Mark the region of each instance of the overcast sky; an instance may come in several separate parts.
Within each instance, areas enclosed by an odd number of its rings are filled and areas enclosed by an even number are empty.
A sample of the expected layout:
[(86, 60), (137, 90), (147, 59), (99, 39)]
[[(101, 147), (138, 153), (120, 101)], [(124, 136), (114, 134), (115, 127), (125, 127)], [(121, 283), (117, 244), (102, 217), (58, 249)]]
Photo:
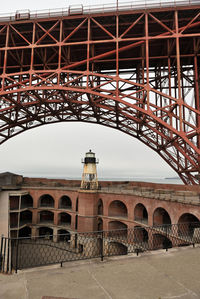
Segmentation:
[[(84, 157), (85, 152), (91, 149), (95, 152), (100, 161), (98, 168), (98, 173), (99, 177), (112, 178), (120, 177), (127, 178), (141, 177), (148, 178), (152, 177), (157, 178), (176, 176), (176, 173), (169, 167), (167, 163), (163, 160), (153, 151), (139, 141), (127, 135), (116, 130), (104, 127), (99, 125), (79, 123), (60, 123), (42, 126), (23, 133), (9, 140), (0, 146), (0, 172), (9, 171), (27, 176), (56, 177), (64, 177), (69, 178), (80, 177), (82, 172), (81, 158)], [(0, 13), (12, 12), (18, 10), (24, 9), (37, 10), (48, 8), (59, 8), (74, 4), (79, 4), (79, 1), (48, 0), (43, 0), (25, 1), (21, 0), (15, 1), (11, 0), (1, 1), (0, 9)], [(88, 5), (95, 2), (91, 0), (81, 2)], [(102, 1), (96, 0), (95, 4), (103, 3)], [(111, 4), (115, 1), (109, 1)]]

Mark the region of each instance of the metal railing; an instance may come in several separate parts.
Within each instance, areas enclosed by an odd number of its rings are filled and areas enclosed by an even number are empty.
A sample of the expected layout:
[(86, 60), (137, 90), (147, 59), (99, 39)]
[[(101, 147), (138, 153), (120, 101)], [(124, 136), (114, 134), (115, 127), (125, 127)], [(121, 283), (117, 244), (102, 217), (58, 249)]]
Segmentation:
[(14, 21), (18, 20), (33, 19), (38, 19), (56, 17), (63, 17), (71, 15), (83, 15), (99, 13), (106, 13), (118, 11), (138, 10), (142, 9), (161, 8), (174, 7), (185, 6), (200, 5), (200, 0), (170, 0), (172, 1), (163, 0), (157, 1), (159, 0), (136, 0), (136, 1), (120, 3), (117, 6), (117, 3), (98, 5), (90, 6), (76, 5), (72, 5), (68, 7), (63, 8), (51, 9), (37, 10), (39, 11), (20, 10), (9, 14), (7, 13), (0, 14), (0, 22)]
[(200, 222), (194, 223), (185, 223), (169, 225), (163, 225), (148, 227), (137, 227), (130, 229), (121, 229), (108, 231), (104, 231), (81, 233), (69, 233), (64, 234), (35, 237), (21, 238), (7, 238), (2, 236), (0, 246), (0, 271), (5, 272), (11, 272), (15, 270), (34, 267), (59, 263), (62, 267), (63, 262), (95, 258), (101, 258), (102, 261), (105, 257), (121, 255), (125, 255), (129, 253), (133, 253), (137, 254), (147, 251), (162, 249), (168, 250), (168, 248), (193, 245), (200, 243)]

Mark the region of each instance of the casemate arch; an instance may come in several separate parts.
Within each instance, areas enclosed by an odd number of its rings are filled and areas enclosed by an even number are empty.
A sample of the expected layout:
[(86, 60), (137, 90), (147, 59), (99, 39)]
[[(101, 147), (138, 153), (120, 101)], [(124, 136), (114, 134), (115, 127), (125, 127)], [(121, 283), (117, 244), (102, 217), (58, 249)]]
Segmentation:
[(147, 9), (120, 11), (110, 11), (105, 14), (99, 13), (57, 17), (37, 16), (37, 20), (31, 19), (21, 21), (20, 19), (9, 22), (0, 20), (0, 144), (26, 130), (49, 123), (69, 121), (78, 121), (95, 123), (117, 129), (136, 138), (155, 151), (174, 169), (185, 184), (198, 184), (200, 169), (199, 161), (200, 153), (200, 132), (199, 61), (200, 49), (198, 41), (200, 27), (199, 12), (200, 6), (191, 6), (178, 8)]

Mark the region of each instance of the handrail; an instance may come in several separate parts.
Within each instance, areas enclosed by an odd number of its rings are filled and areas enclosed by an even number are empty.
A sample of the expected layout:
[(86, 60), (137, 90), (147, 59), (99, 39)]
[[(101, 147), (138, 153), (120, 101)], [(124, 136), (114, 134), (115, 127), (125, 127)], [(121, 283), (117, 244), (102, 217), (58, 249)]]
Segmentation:
[(88, 6), (78, 5), (70, 5), (69, 7), (61, 8), (37, 10), (33, 11), (25, 10), (18, 10), (15, 12), (9, 14), (7, 13), (0, 14), (0, 22), (4, 22), (20, 20), (31, 19), (38, 19), (56, 17), (63, 17), (71, 15), (83, 15), (99, 13), (106, 13), (110, 12), (134, 10), (145, 9), (174, 7), (185, 6), (200, 5), (200, 0), (170, 0), (172, 1), (164, 0), (138, 0), (130, 2), (119, 3), (119, 5), (115, 4), (108, 4)]

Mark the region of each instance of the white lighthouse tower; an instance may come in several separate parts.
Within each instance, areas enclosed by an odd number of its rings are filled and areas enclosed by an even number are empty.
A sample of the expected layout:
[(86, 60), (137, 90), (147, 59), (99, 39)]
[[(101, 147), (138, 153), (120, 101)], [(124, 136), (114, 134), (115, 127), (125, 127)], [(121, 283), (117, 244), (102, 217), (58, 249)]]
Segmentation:
[(90, 190), (97, 190), (98, 188), (98, 184), (97, 173), (96, 164), (100, 163), (99, 162), (96, 158), (94, 153), (90, 150), (85, 154), (85, 158), (81, 161), (84, 165), (81, 184), (81, 189)]

